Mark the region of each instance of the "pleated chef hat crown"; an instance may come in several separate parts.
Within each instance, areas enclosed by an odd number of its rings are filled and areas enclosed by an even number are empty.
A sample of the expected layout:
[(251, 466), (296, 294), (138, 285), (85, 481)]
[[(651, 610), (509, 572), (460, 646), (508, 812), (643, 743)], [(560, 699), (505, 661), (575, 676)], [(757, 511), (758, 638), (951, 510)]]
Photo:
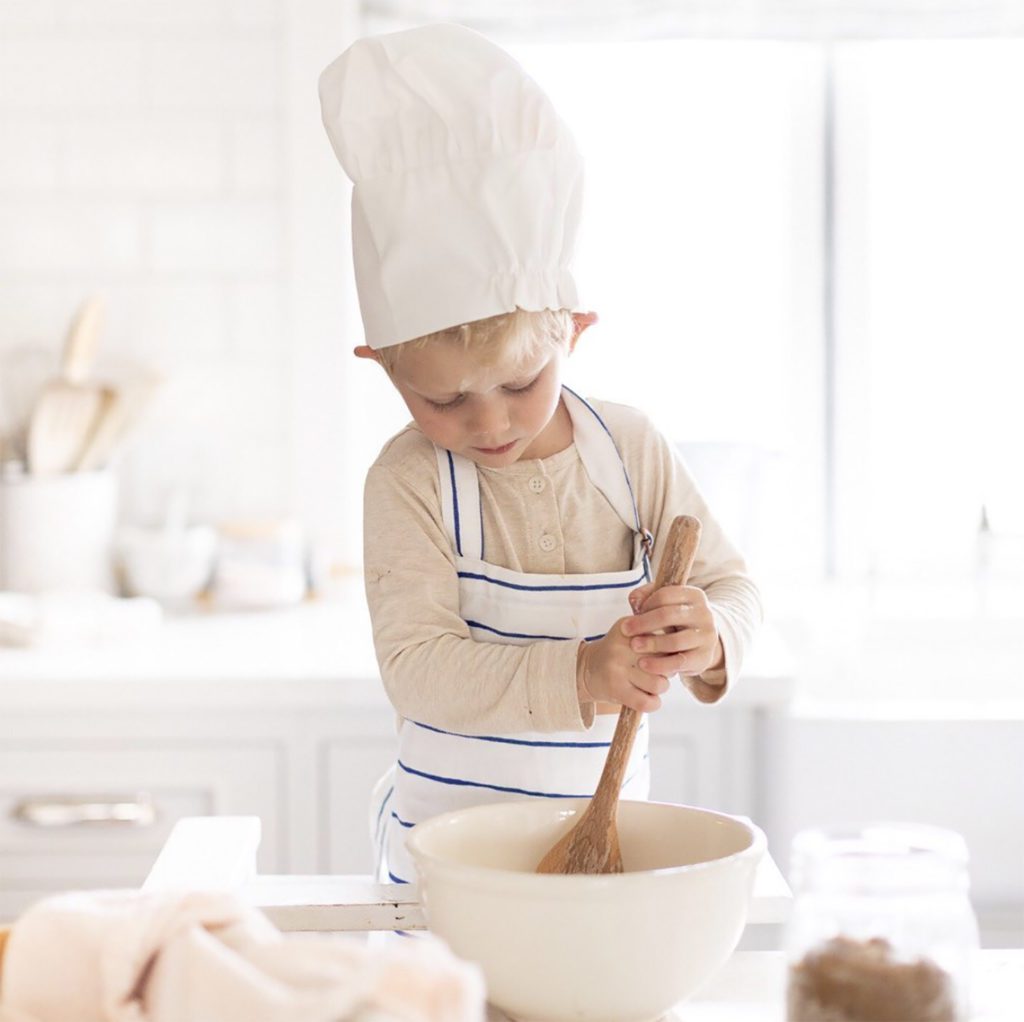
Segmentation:
[(577, 288), (569, 269), (578, 229), (582, 198), (582, 162), (573, 138), (543, 91), (506, 52), (472, 30), (453, 24), (432, 25), (358, 40), (325, 69), (318, 81), (323, 121), (337, 158), (353, 182), (352, 227), (355, 274), (367, 345), (378, 349), (461, 324), (521, 308), (528, 310), (578, 308)]

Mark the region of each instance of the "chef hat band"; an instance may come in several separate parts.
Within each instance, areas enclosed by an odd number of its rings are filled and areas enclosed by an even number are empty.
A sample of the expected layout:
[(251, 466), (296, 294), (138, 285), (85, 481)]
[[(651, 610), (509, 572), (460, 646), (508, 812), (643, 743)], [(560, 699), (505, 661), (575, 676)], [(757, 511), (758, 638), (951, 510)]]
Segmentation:
[(515, 310), (578, 309), (577, 289), (570, 270), (582, 204), (582, 162), (573, 138), (543, 91), (507, 53), (474, 31), (452, 24), (435, 24), (357, 41), (323, 71), (319, 85), (323, 121), (337, 158), (353, 182), (352, 227), (355, 274), (367, 345), (378, 349), (461, 324)]

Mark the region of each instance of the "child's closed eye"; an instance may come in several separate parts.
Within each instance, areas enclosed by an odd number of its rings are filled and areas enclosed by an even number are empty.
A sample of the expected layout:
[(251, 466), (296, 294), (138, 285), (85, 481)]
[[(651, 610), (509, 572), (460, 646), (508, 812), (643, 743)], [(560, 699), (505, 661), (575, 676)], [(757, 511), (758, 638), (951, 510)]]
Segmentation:
[[(449, 401), (441, 402), (435, 401), (428, 398), (423, 398), (432, 408), (438, 411), (445, 411), (452, 410), (462, 404), (466, 396), (465, 394), (459, 394)], [(502, 389), (510, 394), (517, 395), (524, 394), (530, 391), (538, 382), (540, 378), (540, 374), (524, 385), (518, 386), (505, 385)]]
[(427, 398), (423, 399), (434, 409), (440, 411), (445, 411), (452, 410), (457, 407), (465, 400), (465, 394), (459, 394), (454, 398), (446, 402), (437, 402)]
[(503, 389), (512, 394), (522, 394), (527, 392), (533, 388), (541, 377), (539, 375), (532, 380), (524, 385), (518, 386), (505, 386)]

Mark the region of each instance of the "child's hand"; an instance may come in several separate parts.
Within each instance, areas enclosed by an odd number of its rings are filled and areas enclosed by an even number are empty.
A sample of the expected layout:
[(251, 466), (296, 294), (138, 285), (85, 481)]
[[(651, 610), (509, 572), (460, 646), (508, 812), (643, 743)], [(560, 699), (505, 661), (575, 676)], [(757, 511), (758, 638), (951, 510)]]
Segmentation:
[[(580, 643), (577, 664), (577, 688), (581, 702), (611, 703), (628, 706), (642, 713), (652, 712), (660, 708), (661, 702), (659, 696), (670, 688), (667, 678), (638, 666), (638, 655), (630, 648), (630, 640), (623, 630), (623, 625), (631, 618), (623, 618), (616, 622), (602, 639)], [(613, 711), (612, 707), (603, 710), (599, 704), (598, 712)]]
[[(703, 590), (692, 586), (665, 586), (657, 590), (650, 583), (630, 593), (630, 604), (641, 612), (620, 622), (622, 633), (630, 638), (630, 646), (640, 668), (660, 678), (676, 675), (697, 676), (722, 666), (724, 654), (710, 606)], [(667, 634), (652, 634), (662, 630)]]

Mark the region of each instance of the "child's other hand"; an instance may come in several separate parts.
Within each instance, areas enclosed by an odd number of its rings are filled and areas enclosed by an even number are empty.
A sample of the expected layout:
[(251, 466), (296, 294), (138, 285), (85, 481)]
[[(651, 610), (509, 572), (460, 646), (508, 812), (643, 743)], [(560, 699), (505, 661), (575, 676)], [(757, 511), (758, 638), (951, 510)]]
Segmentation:
[[(638, 667), (638, 655), (630, 648), (630, 638), (622, 631), (622, 624), (630, 618), (623, 618), (616, 622), (602, 639), (580, 643), (577, 664), (577, 688), (581, 702), (611, 703), (628, 706), (642, 713), (653, 712), (661, 707), (660, 695), (669, 689), (668, 678)], [(607, 712), (598, 705), (598, 712)]]
[[(722, 666), (724, 654), (711, 609), (704, 590), (691, 586), (665, 586), (656, 590), (649, 584), (632, 591), (629, 602), (641, 612), (620, 622), (621, 631), (628, 637), (639, 668), (659, 677), (670, 677), (674, 675), (697, 676)], [(666, 634), (653, 634), (662, 631)]]

